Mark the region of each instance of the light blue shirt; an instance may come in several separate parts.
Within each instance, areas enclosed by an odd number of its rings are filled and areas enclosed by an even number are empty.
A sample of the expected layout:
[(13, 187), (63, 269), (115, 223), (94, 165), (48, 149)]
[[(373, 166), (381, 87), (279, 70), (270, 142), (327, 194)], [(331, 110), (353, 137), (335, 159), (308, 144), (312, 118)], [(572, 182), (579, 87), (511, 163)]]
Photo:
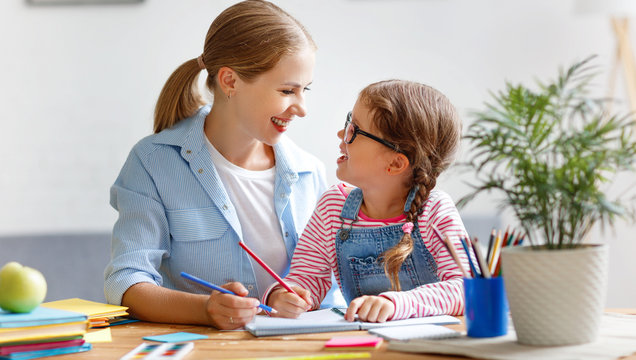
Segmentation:
[[(123, 293), (135, 283), (148, 282), (173, 289), (208, 294), (208, 290), (182, 278), (179, 273), (184, 271), (218, 285), (233, 281), (243, 282), (249, 292), (249, 296), (257, 298), (265, 289), (258, 290), (254, 271), (265, 271), (255, 264), (237, 243), (243, 238), (236, 211), (219, 177), (205, 144), (204, 121), (210, 110), (210, 105), (201, 108), (194, 116), (183, 120), (171, 128), (144, 138), (134, 146), (111, 190), (110, 204), (120, 213), (113, 229), (111, 259), (105, 271), (105, 293), (107, 302), (120, 305)], [(276, 163), (274, 210), (279, 221), (287, 252), (287, 270), (299, 236), (310, 217), (319, 197), (326, 189), (324, 165), (317, 159), (299, 148), (284, 135), (274, 147)]]

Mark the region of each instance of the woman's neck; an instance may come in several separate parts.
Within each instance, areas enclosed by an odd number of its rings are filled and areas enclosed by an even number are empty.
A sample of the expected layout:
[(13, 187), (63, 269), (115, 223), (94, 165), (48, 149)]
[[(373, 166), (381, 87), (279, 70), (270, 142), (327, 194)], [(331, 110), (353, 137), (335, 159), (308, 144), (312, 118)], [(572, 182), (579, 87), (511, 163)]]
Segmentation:
[(221, 110), (217, 107), (213, 106), (205, 121), (204, 132), (211, 144), (229, 161), (235, 165), (248, 170), (252, 170), (256, 171), (270, 169), (275, 165), (275, 158), (273, 148), (252, 137), (247, 136), (244, 132), (239, 131), (236, 120), (226, 111)]

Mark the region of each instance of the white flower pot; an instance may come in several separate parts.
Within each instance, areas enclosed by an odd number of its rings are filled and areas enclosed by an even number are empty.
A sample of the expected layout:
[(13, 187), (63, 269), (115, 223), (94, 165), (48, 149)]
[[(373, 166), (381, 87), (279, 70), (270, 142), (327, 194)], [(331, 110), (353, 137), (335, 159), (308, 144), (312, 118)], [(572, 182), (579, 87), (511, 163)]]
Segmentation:
[(551, 346), (588, 343), (593, 341), (597, 338), (599, 326), (605, 303), (607, 289), (608, 245), (588, 245), (577, 249), (557, 250), (534, 250), (529, 247), (505, 248), (502, 253), (502, 270), (512, 319), (519, 343), (528, 345)]

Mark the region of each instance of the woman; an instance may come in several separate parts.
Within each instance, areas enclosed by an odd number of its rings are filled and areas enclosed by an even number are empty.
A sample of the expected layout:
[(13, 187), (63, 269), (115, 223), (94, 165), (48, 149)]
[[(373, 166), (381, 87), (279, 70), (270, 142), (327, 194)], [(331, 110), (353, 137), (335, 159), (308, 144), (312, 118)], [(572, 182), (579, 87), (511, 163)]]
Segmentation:
[[(323, 164), (297, 147), (282, 135), (295, 119), (306, 115), (304, 100), (313, 76), (315, 45), (310, 35), (300, 23), (280, 8), (266, 1), (248, 0), (229, 7), (214, 20), (207, 33), (203, 54), (182, 64), (169, 78), (160, 95), (155, 110), (155, 132), (135, 145), (111, 190), (111, 204), (120, 214), (113, 231), (112, 258), (105, 272), (105, 292), (109, 303), (126, 305), (133, 316), (147, 321), (212, 325), (221, 329), (239, 328), (251, 320), (257, 312), (258, 298), (274, 280), (251, 260), (237, 243), (243, 241), (281, 275), (286, 274), (298, 237), (309, 218), (317, 199), (326, 188)], [(217, 284), (241, 296), (210, 292), (178, 276), (183, 271)], [(213, 103), (206, 106), (197, 89), (197, 79), (201, 70), (208, 71), (206, 85), (213, 95)]]

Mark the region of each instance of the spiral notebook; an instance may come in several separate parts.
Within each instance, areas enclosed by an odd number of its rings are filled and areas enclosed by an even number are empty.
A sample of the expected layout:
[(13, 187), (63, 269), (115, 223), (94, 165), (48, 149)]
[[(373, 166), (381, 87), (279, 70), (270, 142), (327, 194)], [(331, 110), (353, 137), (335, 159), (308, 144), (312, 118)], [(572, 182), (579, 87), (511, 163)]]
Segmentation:
[(390, 321), (383, 323), (374, 323), (358, 321), (350, 322), (346, 321), (343, 316), (329, 309), (324, 309), (307, 312), (302, 314), (297, 319), (279, 318), (257, 315), (252, 322), (246, 325), (245, 329), (255, 336), (266, 336), (324, 332), (366, 330), (378, 328), (413, 325), (432, 324), (459, 324), (460, 322), (457, 318), (447, 315), (424, 317)]
[(391, 327), (371, 329), (369, 331), (370, 334), (376, 335), (388, 340), (406, 341), (416, 339), (428, 339), (432, 340), (437, 339), (444, 339), (458, 337), (462, 334), (459, 332), (443, 326), (430, 324), (423, 324), (421, 325)]

